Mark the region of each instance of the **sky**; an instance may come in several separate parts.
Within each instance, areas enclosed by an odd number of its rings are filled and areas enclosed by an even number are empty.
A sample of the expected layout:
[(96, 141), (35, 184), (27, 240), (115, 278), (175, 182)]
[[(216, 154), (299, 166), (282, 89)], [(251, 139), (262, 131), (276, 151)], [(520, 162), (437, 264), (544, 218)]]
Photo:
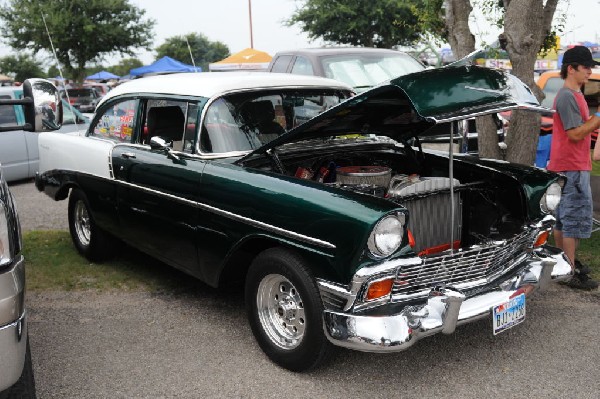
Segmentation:
[[(157, 21), (155, 43), (160, 46), (167, 37), (195, 32), (204, 34), (211, 40), (224, 42), (233, 54), (250, 46), (249, 4), (251, 4), (253, 48), (272, 54), (281, 50), (306, 47), (318, 47), (324, 43), (320, 41), (310, 42), (308, 38), (297, 26), (287, 27), (281, 23), (291, 16), (300, 2), (293, 0), (217, 0), (218, 6), (213, 1), (201, 0), (132, 0), (133, 3), (146, 10), (147, 16)], [(561, 39), (562, 44), (583, 41), (600, 41), (600, 31), (598, 20), (600, 13), (600, 0), (571, 0), (567, 12), (566, 34)], [(472, 30), (480, 33), (482, 39), (488, 42), (493, 41), (499, 32), (485, 32), (489, 24), (479, 17), (477, 22), (472, 24)], [(144, 62), (151, 62), (154, 58), (152, 53), (146, 52), (138, 56)]]
[[(195, 32), (204, 34), (209, 40), (222, 42), (228, 46), (232, 54), (251, 46), (249, 9), (251, 8), (252, 22), (252, 40), (254, 48), (272, 54), (281, 50), (306, 47), (317, 47), (324, 44), (320, 41), (309, 41), (308, 37), (296, 26), (288, 27), (283, 25), (283, 21), (291, 16), (300, 2), (293, 0), (139, 0), (130, 0), (134, 5), (146, 10), (146, 16), (156, 21), (153, 47), (160, 45), (169, 37)], [(580, 41), (600, 41), (600, 29), (597, 20), (600, 15), (600, 0), (571, 0), (567, 12), (566, 34), (561, 38), (562, 45)], [(489, 24), (480, 17), (477, 21), (472, 23), (472, 29), (478, 38), (488, 42), (492, 42), (499, 32), (486, 31)], [(154, 60), (154, 53), (146, 51), (141, 51), (135, 55), (147, 65)], [(10, 54), (10, 49), (0, 44), (0, 56)], [(109, 58), (107, 64), (118, 63), (120, 56)], [(190, 64), (190, 60), (179, 60)]]

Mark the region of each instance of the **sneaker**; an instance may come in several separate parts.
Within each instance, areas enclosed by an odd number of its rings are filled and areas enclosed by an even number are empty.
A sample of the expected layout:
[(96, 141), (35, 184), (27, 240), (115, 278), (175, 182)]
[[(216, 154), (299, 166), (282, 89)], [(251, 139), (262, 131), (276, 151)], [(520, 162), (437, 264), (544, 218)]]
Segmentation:
[(575, 264), (574, 273), (577, 275), (588, 275), (591, 271), (591, 270), (587, 265), (583, 265), (579, 260), (575, 260)]
[(565, 284), (572, 288), (589, 290), (593, 290), (598, 288), (599, 284), (586, 275), (575, 275)]

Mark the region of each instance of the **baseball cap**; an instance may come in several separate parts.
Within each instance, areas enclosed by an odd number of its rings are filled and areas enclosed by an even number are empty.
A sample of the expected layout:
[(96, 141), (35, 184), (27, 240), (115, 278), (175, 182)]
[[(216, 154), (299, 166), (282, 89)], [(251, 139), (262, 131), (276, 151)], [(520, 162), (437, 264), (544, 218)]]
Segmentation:
[(583, 46), (574, 46), (566, 51), (563, 56), (562, 64), (572, 64), (576, 63), (583, 66), (592, 67), (596, 65), (600, 65), (600, 62), (594, 60), (591, 52), (587, 47)]

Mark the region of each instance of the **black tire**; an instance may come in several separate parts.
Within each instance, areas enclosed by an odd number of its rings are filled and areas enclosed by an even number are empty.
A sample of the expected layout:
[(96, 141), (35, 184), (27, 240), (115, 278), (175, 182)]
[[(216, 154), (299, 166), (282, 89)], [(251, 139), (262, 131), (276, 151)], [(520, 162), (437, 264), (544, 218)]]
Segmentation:
[(92, 262), (99, 262), (108, 259), (114, 255), (116, 240), (110, 235), (97, 226), (91, 213), (88, 199), (84, 192), (79, 189), (73, 189), (70, 194), (68, 208), (69, 228), (73, 243), (79, 253)]
[(18, 381), (8, 389), (0, 393), (0, 399), (36, 399), (35, 384), (29, 341), (27, 339), (25, 361), (22, 373)]
[(254, 335), (262, 349), (271, 360), (282, 367), (292, 371), (306, 371), (323, 363), (330, 355), (332, 348), (323, 331), (323, 307), (317, 284), (300, 256), (294, 252), (281, 248), (271, 248), (256, 256), (248, 271), (245, 287), (245, 300), (248, 319)]

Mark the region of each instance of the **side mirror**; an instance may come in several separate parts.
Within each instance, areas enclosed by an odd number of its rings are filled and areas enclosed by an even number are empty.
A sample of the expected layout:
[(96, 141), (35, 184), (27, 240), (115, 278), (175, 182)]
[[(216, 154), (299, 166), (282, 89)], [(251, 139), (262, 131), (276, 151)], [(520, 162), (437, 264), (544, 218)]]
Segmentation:
[(149, 143), (152, 150), (156, 150), (160, 149), (169, 150), (170, 148), (170, 144), (172, 144), (161, 137), (157, 136), (154, 136), (150, 138), (150, 143)]
[(24, 105), (25, 123), (23, 129), (27, 131), (40, 132), (57, 130), (61, 128), (63, 117), (63, 109), (61, 100), (57, 89), (49, 80), (33, 78), (25, 80), (23, 87), (24, 100), (29, 101)]

